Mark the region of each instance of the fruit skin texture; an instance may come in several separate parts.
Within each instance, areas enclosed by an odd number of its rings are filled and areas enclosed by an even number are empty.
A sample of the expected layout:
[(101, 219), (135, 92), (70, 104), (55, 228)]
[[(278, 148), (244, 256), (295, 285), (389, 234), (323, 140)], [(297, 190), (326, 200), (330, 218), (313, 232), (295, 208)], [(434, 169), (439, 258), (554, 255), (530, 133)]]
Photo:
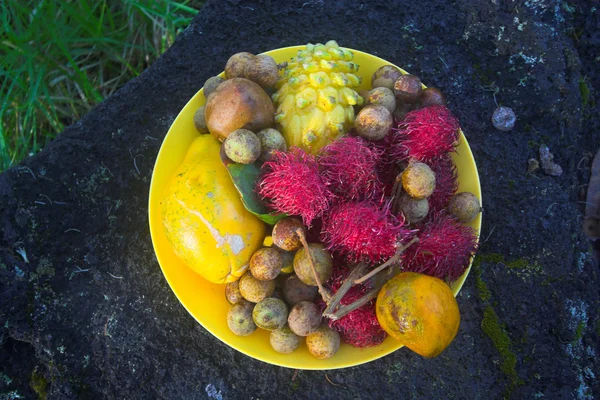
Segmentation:
[(252, 274), (257, 280), (268, 281), (274, 279), (278, 276), (282, 268), (282, 259), (278, 250), (270, 247), (264, 247), (254, 253), (250, 260), (249, 267)]
[(291, 217), (287, 217), (278, 221), (273, 228), (272, 237), (274, 245), (286, 251), (294, 251), (300, 248), (302, 245), (300, 238), (296, 232), (297, 229), (301, 229), (306, 234), (306, 230), (299, 219)]
[(434, 192), (436, 184), (435, 174), (427, 164), (417, 162), (413, 162), (406, 168), (402, 174), (402, 184), (403, 188), (410, 197), (417, 199), (423, 199), (429, 197)]
[(361, 202), (354, 202), (340, 203), (332, 208), (324, 219), (321, 240), (334, 254), (339, 254), (348, 261), (353, 262), (363, 261), (372, 264), (386, 260), (396, 252), (397, 244), (406, 240), (413, 233), (404, 226), (404, 220), (396, 218), (386, 206), (382, 208), (370, 200)]
[(394, 158), (399, 159), (410, 158), (425, 162), (429, 162), (441, 157), (454, 150), (459, 134), (459, 123), (450, 110), (441, 105), (434, 105), (408, 112), (403, 121), (400, 122), (394, 136), (394, 142), (392, 143)]
[(377, 298), (376, 305), (377, 318), (384, 331), (421, 356), (429, 358), (439, 355), (452, 341), (457, 334), (460, 322), (460, 315), (458, 305), (449, 286), (441, 280), (430, 276), (409, 272), (403, 272), (390, 279), (382, 288)]
[(303, 301), (293, 306), (288, 315), (288, 326), (297, 336), (306, 336), (316, 331), (320, 326), (322, 319), (321, 313), (318, 307), (313, 302)]
[(254, 306), (252, 313), (252, 318), (257, 326), (263, 329), (272, 331), (283, 328), (287, 322), (288, 314), (288, 308), (282, 300), (275, 298), (265, 298)]
[(270, 296), (275, 292), (275, 281), (262, 281), (255, 278), (250, 272), (246, 272), (239, 280), (239, 290), (244, 299), (253, 303), (257, 303)]
[(252, 131), (245, 129), (237, 129), (229, 134), (224, 143), (224, 149), (227, 156), (233, 161), (237, 163), (250, 164), (257, 160), (261, 152), (261, 144), (259, 139)]
[(193, 141), (182, 164), (170, 180), (161, 203), (161, 212), (164, 231), (175, 252), (183, 262), (208, 281), (219, 284), (235, 281), (246, 271), (251, 256), (262, 244), (265, 234), (265, 224), (245, 209), (227, 171), (220, 158), (219, 152), (220, 144), (212, 135), (202, 135)]
[(467, 192), (461, 192), (453, 196), (448, 205), (448, 210), (459, 222), (466, 223), (470, 222), (473, 219), (481, 212), (481, 205), (478, 198), (473, 193)]
[(362, 99), (354, 89), (360, 85), (360, 79), (356, 74), (359, 66), (352, 62), (353, 53), (340, 47), (335, 41), (330, 41), (325, 44), (309, 44), (293, 58), (283, 72), (283, 76), (277, 84), (278, 91), (272, 97), (277, 106), (275, 120), (280, 131), (284, 136), (289, 147), (298, 146), (310, 153), (315, 154), (321, 148), (349, 130), (354, 122), (354, 112), (353, 105), (361, 103)]
[(284, 354), (292, 353), (294, 351), (299, 347), (300, 341), (298, 336), (292, 332), (290, 328), (286, 326), (282, 328), (271, 332), (270, 337), (270, 343), (273, 349), (278, 352)]
[(451, 198), (456, 192), (458, 188), (458, 175), (456, 167), (449, 153), (433, 161), (430, 166), (435, 175), (436, 181), (436, 186), (432, 195), (428, 198), (430, 209), (429, 215), (433, 215), (446, 208)]
[(293, 147), (287, 152), (273, 152), (271, 161), (265, 162), (261, 168), (261, 175), (256, 190), (261, 197), (265, 204), (277, 211), (291, 215), (297, 215), (301, 216), (304, 224), (309, 228), (313, 220), (320, 216), (329, 206), (333, 196), (320, 174), (319, 167), (316, 157), (297, 147)]
[(340, 344), (340, 334), (326, 325), (321, 325), (317, 331), (308, 335), (306, 339), (306, 344), (309, 352), (318, 359), (325, 359), (330, 358), (339, 350)]
[(378, 176), (378, 167), (382, 154), (378, 149), (369, 146), (367, 141), (359, 137), (344, 136), (323, 148), (319, 163), (322, 169), (322, 176), (328, 186), (338, 197), (353, 200), (373, 199), (382, 196), (383, 188)]
[(279, 79), (278, 65), (273, 58), (267, 55), (258, 55), (247, 61), (244, 70), (244, 77), (253, 81), (266, 88), (275, 86)]
[(253, 319), (253, 309), (254, 305), (244, 300), (242, 300), (231, 307), (227, 316), (227, 321), (229, 329), (235, 334), (239, 336), (247, 336), (253, 333), (257, 327)]
[(291, 306), (293, 306), (301, 301), (305, 301), (312, 302), (318, 294), (318, 289), (316, 286), (312, 286), (308, 285), (303, 282), (294, 274), (292, 274), (284, 281), (283, 286), (283, 295), (286, 302)]
[(249, 61), (255, 57), (252, 53), (246, 52), (241, 52), (233, 55), (229, 58), (226, 64), (225, 69), (226, 78), (230, 79), (238, 77), (243, 77), (244, 75), (246, 65)]
[(244, 78), (233, 78), (221, 83), (208, 98), (205, 110), (205, 120), (211, 134), (222, 142), (234, 130), (242, 128), (255, 132), (267, 128), (272, 127), (273, 123), (274, 106), (266, 92), (256, 83)]
[[(323, 245), (319, 243), (309, 243), (308, 246), (315, 268), (317, 274), (321, 281), (322, 282), (326, 282), (331, 276), (333, 272), (333, 263), (332, 258), (329, 252), (325, 250)], [(305, 248), (301, 248), (296, 253), (294, 260), (294, 271), (300, 280), (304, 283), (311, 286), (318, 286), (307, 254)]]
[(360, 136), (367, 140), (376, 141), (383, 139), (389, 132), (393, 125), (393, 118), (390, 111), (382, 105), (378, 104), (370, 104), (361, 110), (357, 116), (355, 128), (359, 136)]
[(271, 159), (273, 151), (287, 151), (287, 145), (283, 137), (280, 132), (272, 128), (266, 128), (256, 133), (256, 134), (260, 141), (261, 146), (261, 153), (259, 157), (260, 161), (268, 161)]
[(477, 248), (477, 236), (474, 229), (459, 223), (450, 215), (441, 212), (430, 217), (423, 229), (418, 232), (419, 241), (411, 246), (405, 251), (403, 259), (403, 270), (425, 274), (452, 282), (461, 276), (469, 266), (469, 261)]

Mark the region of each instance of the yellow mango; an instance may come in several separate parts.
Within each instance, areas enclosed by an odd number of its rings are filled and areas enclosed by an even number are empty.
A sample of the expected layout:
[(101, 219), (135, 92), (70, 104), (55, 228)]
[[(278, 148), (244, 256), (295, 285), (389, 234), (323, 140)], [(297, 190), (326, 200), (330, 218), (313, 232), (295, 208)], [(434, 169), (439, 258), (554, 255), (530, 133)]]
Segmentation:
[(253, 253), (261, 247), (265, 236), (265, 224), (245, 209), (227, 171), (220, 158), (220, 144), (212, 135), (202, 135), (195, 140), (190, 147), (182, 164), (171, 179), (161, 202), (161, 214), (166, 236), (178, 256), (191, 268), (207, 280), (214, 283), (225, 283), (235, 281), (247, 270), (249, 261)]

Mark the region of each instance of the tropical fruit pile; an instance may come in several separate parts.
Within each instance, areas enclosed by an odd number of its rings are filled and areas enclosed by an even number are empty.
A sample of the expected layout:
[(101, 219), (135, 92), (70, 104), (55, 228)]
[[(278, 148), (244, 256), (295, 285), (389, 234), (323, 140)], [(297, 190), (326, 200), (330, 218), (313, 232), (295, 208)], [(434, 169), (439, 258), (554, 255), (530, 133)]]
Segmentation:
[[(271, 332), (270, 341), (275, 352), (292, 353), (304, 339), (310, 353), (320, 359), (333, 357), (342, 342), (357, 347), (377, 346), (389, 335), (424, 357), (434, 357), (444, 350), (456, 335), (460, 319), (458, 307), (449, 285), (465, 272), (477, 248), (477, 233), (466, 225), (482, 211), (478, 197), (468, 192), (457, 193), (458, 175), (451, 155), (459, 138), (459, 121), (446, 106), (445, 96), (437, 88), (425, 88), (418, 77), (386, 64), (369, 77), (361, 76), (352, 51), (339, 47), (335, 40), (322, 44), (309, 44), (293, 58), (279, 65), (269, 55), (235, 54), (227, 61), (224, 78), (214, 76), (205, 82), (206, 106), (200, 107), (192, 120), (200, 134), (172, 181), (161, 204), (164, 229), (177, 255), (210, 282), (221, 283), (231, 307), (226, 319), (232, 333), (245, 337), (260, 328)], [(371, 90), (357, 92), (363, 78), (371, 80)]]

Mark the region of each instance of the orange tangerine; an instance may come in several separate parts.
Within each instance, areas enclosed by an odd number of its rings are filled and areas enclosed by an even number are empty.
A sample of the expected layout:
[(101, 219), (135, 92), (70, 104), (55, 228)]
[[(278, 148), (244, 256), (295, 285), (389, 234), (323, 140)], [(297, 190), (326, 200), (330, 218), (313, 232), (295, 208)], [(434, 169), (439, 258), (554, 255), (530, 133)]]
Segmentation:
[(410, 272), (403, 272), (390, 279), (382, 288), (377, 298), (376, 307), (376, 315), (381, 326), (388, 334), (419, 355), (430, 358), (439, 355), (452, 341), (457, 333), (460, 322), (460, 315), (458, 305), (449, 286), (443, 281), (437, 278), (426, 275)]

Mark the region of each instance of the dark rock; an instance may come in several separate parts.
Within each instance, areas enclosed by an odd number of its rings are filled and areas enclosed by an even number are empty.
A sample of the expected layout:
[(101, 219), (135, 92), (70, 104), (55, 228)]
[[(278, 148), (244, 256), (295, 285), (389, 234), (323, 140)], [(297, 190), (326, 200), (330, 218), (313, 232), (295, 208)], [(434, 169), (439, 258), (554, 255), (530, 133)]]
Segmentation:
[[(589, 247), (581, 230), (583, 205), (577, 202), (578, 187), (590, 180), (588, 155), (596, 152), (600, 137), (597, 104), (580, 89), (600, 88), (598, 11), (591, 1), (545, 2), (460, 1), (441, 6), (439, 2), (340, 1), (248, 2), (209, 1), (172, 47), (149, 69), (64, 132), (41, 153), (0, 175), (0, 366), (0, 395), (30, 398), (46, 390), (48, 398), (406, 398), (590, 398), (600, 396), (598, 380), (600, 336), (598, 266), (592, 263)], [(164, 279), (155, 258), (148, 230), (147, 199), (152, 169), (160, 143), (177, 114), (207, 78), (220, 72), (229, 56), (240, 51), (259, 53), (273, 48), (335, 39), (343, 46), (363, 50), (396, 63), (446, 93), (449, 108), (458, 116), (476, 158), (482, 182), (484, 211), (481, 249), (474, 268), (458, 298), (463, 321), (456, 339), (438, 358), (426, 360), (405, 349), (364, 366), (331, 372), (301, 371), (293, 381), (294, 371), (265, 364), (234, 351), (205, 331), (180, 305)], [(543, 142), (551, 148), (564, 171), (559, 177), (528, 174), (524, 167)], [(488, 118), (496, 107), (495, 101), (518, 112), (519, 124), (511, 134), (498, 134)]]

